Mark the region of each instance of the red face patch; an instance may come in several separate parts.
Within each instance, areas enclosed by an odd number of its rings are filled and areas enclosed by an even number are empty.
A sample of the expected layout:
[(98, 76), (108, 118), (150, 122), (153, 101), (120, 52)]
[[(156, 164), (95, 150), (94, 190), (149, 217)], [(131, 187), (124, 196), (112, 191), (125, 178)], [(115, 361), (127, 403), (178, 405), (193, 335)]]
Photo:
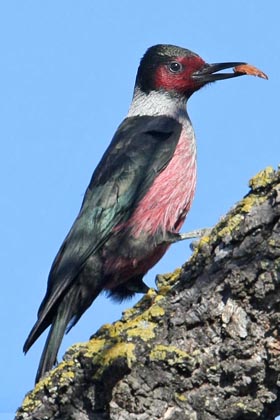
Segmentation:
[(182, 93), (193, 92), (199, 89), (203, 85), (192, 79), (192, 74), (200, 69), (205, 65), (205, 62), (198, 56), (193, 55), (188, 57), (177, 57), (167, 63), (162, 64), (156, 69), (154, 82), (156, 89), (162, 89), (171, 91), (175, 91), (182, 94)]

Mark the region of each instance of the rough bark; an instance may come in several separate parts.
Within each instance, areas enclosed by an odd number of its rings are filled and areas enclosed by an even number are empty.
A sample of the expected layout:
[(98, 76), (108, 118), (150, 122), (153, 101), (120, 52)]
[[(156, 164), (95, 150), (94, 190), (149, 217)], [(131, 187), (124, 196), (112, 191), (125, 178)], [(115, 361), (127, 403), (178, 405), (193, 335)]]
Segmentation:
[(71, 347), (66, 354), (63, 361), (27, 395), (16, 416), (16, 420), (31, 419), (91, 420), (108, 419), (116, 420), (181, 419), (201, 420), (234, 419), (274, 419), (280, 412), (279, 383), (280, 361), (279, 321), (280, 315), (280, 173), (267, 168), (250, 181), (251, 191), (218, 224), (207, 237), (202, 238), (192, 257), (183, 267), (172, 274), (157, 277), (158, 292), (151, 290), (135, 307), (126, 311), (120, 321), (110, 325), (104, 325), (88, 343)]

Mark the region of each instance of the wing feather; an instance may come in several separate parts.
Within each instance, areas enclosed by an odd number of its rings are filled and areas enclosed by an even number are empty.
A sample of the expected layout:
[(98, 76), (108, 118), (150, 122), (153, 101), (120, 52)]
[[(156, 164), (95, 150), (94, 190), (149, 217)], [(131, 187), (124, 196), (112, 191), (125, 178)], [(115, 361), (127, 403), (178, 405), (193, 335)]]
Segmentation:
[(64, 241), (53, 263), (49, 276), (47, 292), (39, 310), (38, 315), (42, 320), (47, 317), (54, 307), (79, 274), (89, 256), (97, 252), (108, 239), (114, 227), (129, 218), (134, 208), (152, 184), (157, 174), (165, 168), (171, 159), (179, 139), (182, 127), (175, 119), (163, 116), (155, 117), (144, 116), (125, 119), (118, 129), (102, 159), (94, 172), (84, 197), (81, 209), (72, 227)]

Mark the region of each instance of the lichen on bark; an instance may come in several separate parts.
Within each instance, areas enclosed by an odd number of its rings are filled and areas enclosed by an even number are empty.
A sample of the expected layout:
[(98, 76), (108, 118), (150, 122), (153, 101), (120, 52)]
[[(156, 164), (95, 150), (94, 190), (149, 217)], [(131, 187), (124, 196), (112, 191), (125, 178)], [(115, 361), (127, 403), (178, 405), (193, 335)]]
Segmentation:
[(201, 239), (190, 260), (172, 274), (157, 276), (158, 291), (151, 290), (133, 308), (126, 311), (121, 319), (114, 324), (101, 327), (88, 343), (72, 346), (65, 355), (64, 360), (27, 395), (16, 416), (16, 420), (35, 419), (88, 420), (92, 419), (133, 420), (159, 419), (174, 420), (260, 419), (273, 420), (280, 412), (279, 380), (280, 366), (280, 342), (279, 337), (280, 297), (280, 173), (268, 167), (250, 181), (250, 192), (214, 227), (209, 235)]

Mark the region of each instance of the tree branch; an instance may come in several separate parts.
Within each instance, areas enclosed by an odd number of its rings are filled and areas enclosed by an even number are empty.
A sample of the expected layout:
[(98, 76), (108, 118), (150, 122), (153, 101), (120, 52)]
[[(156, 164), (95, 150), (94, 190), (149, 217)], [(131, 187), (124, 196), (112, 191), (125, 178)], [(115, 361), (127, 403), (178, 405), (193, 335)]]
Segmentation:
[(75, 345), (69, 349), (62, 362), (27, 395), (16, 416), (17, 420), (35, 419), (88, 420), (92, 419), (133, 420), (160, 419), (171, 420), (258, 419), (273, 420), (280, 412), (279, 384), (280, 360), (279, 320), (280, 316), (280, 173), (267, 168), (250, 181), (251, 190), (212, 231), (210, 235), (202, 238), (190, 260), (180, 269), (169, 275), (157, 276), (158, 293), (151, 289), (133, 308), (126, 311), (120, 321), (104, 326), (85, 344)]

